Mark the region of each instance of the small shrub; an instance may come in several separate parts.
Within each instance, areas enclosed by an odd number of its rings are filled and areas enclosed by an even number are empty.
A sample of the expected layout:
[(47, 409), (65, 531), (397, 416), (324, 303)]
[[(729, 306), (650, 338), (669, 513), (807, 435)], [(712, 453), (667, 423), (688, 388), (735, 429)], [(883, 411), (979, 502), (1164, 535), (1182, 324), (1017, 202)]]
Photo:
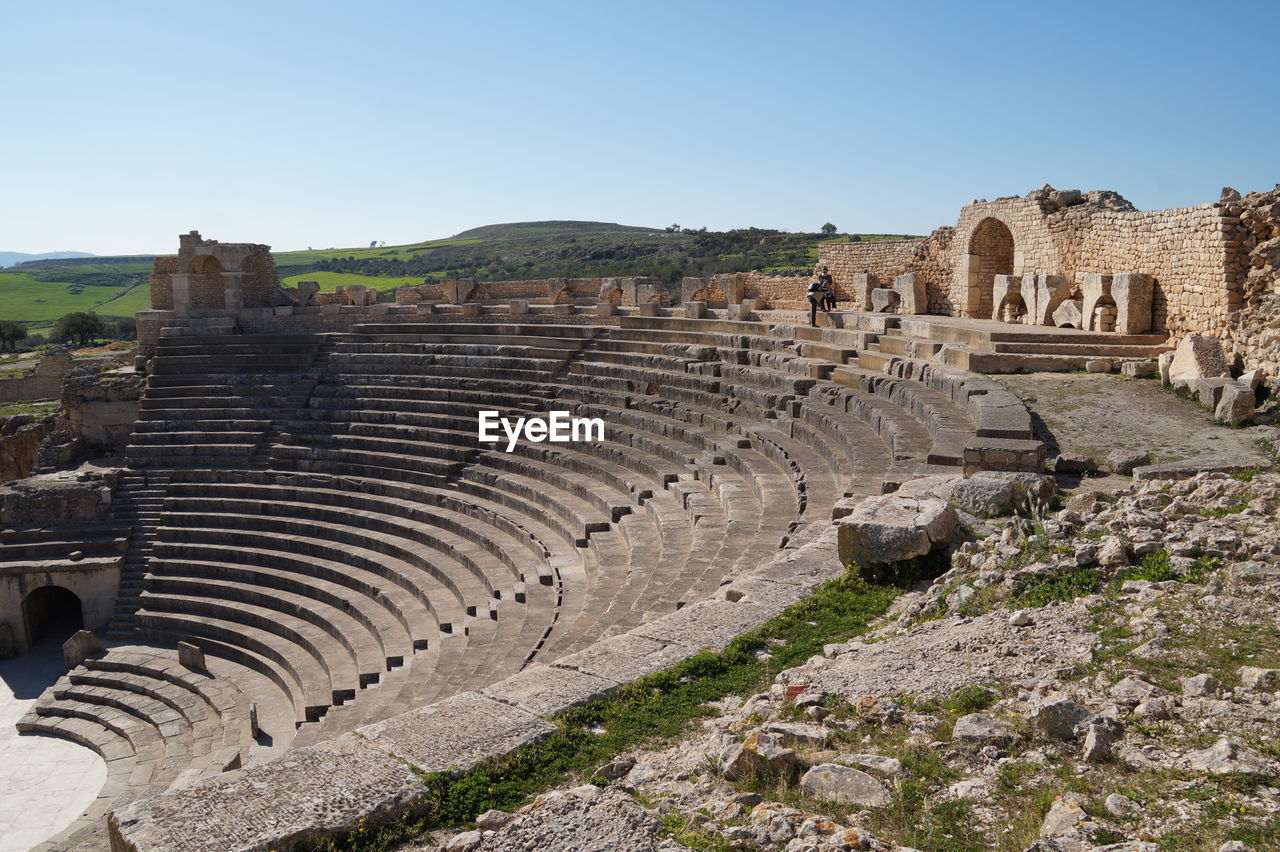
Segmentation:
[(998, 697), (994, 692), (980, 685), (970, 685), (957, 690), (945, 704), (946, 709), (961, 715), (984, 711), (994, 705)]
[(1059, 571), (1033, 576), (1011, 601), (1016, 607), (1039, 608), (1055, 601), (1070, 601), (1076, 598), (1094, 593), (1100, 585), (1101, 576), (1094, 568), (1075, 571)]

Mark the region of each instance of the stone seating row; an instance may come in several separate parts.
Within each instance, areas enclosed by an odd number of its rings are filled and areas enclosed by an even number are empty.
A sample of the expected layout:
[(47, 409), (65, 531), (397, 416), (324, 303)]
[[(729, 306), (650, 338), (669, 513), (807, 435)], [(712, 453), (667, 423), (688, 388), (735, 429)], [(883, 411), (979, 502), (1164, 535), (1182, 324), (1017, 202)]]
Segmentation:
[(106, 842), (103, 827), (107, 809), (143, 796), (180, 789), (246, 764), (255, 745), (252, 701), (229, 680), (184, 667), (173, 652), (135, 646), (113, 647), (104, 657), (87, 659), (58, 680), (17, 723), (18, 730), (70, 739), (96, 751), (107, 763), (107, 780), (95, 803), (67, 828), (41, 846), (45, 849), (97, 850)]

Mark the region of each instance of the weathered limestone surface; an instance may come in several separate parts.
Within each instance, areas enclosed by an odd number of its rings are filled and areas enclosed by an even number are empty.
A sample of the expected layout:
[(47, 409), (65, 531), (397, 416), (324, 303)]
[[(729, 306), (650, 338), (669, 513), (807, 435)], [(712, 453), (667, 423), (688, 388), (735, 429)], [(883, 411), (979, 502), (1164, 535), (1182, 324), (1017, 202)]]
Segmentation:
[(361, 820), (374, 824), (405, 809), (426, 792), (425, 784), (406, 762), (351, 734), (312, 747), (295, 749), (268, 764), (244, 770), (231, 780), (207, 782), (166, 795), (137, 801), (113, 812), (109, 822), (113, 850), (189, 850), (193, 852), (218, 852), (291, 848), (299, 842), (350, 833)]
[(487, 757), (512, 751), (519, 747), (540, 741), (555, 730), (553, 726), (524, 711), (477, 693), (463, 693), (433, 705), (406, 713), (359, 729), (364, 740), (427, 772), (462, 772), (470, 769)]
[(1229, 375), (1228, 366), (1220, 342), (1214, 337), (1192, 333), (1183, 338), (1176, 350), (1169, 369), (1169, 376), (1172, 381), (1219, 378)]
[(842, 560), (863, 565), (903, 561), (929, 553), (934, 547), (948, 543), (954, 535), (958, 521), (955, 509), (940, 500), (906, 498), (891, 494), (866, 498), (847, 516), (840, 519), (839, 552)]

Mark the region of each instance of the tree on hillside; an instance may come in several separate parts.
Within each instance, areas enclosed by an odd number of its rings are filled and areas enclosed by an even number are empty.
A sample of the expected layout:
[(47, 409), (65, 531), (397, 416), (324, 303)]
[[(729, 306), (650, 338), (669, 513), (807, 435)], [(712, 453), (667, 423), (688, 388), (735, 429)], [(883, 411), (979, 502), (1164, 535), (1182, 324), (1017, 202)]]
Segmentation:
[(95, 338), (103, 335), (107, 329), (101, 319), (93, 312), (76, 312), (63, 315), (55, 325), (52, 334), (54, 339), (64, 342), (75, 341), (81, 346), (85, 346)]
[(835, 225), (829, 222), (827, 222), (821, 226), (822, 233), (830, 235), (836, 233), (837, 229)]
[(16, 344), (27, 337), (27, 329), (22, 325), (18, 323), (10, 321), (0, 321), (0, 351), (7, 351), (12, 352), (16, 350)]
[(120, 317), (114, 324), (114, 336), (122, 340), (132, 340), (136, 339), (136, 320), (132, 317)]

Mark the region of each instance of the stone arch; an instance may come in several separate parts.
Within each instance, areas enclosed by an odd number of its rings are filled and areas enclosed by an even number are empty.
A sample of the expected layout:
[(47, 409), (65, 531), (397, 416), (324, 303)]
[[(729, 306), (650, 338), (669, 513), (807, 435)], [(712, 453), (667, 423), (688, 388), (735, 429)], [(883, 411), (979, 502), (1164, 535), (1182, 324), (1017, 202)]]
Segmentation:
[(996, 275), (1014, 275), (1015, 243), (1013, 233), (1009, 226), (999, 218), (988, 216), (979, 221), (970, 235), (967, 247), (967, 290), (965, 303), (975, 307), (978, 316), (988, 317), (992, 315), (993, 303), (993, 286)]
[(24, 597), (22, 607), (29, 645), (48, 640), (62, 641), (84, 626), (82, 602), (78, 595), (62, 586), (46, 585), (33, 590)]
[(244, 307), (261, 307), (273, 305), (272, 291), (280, 286), (279, 275), (271, 253), (262, 252), (249, 255), (243, 259), (239, 269), (244, 273), (241, 279), (241, 296)]
[(198, 255), (192, 259), (189, 266), (190, 272), (190, 283), (191, 305), (192, 309), (206, 309), (219, 310), (224, 308), (226, 300), (224, 279), (222, 274), (224, 269), (220, 261), (211, 255)]

